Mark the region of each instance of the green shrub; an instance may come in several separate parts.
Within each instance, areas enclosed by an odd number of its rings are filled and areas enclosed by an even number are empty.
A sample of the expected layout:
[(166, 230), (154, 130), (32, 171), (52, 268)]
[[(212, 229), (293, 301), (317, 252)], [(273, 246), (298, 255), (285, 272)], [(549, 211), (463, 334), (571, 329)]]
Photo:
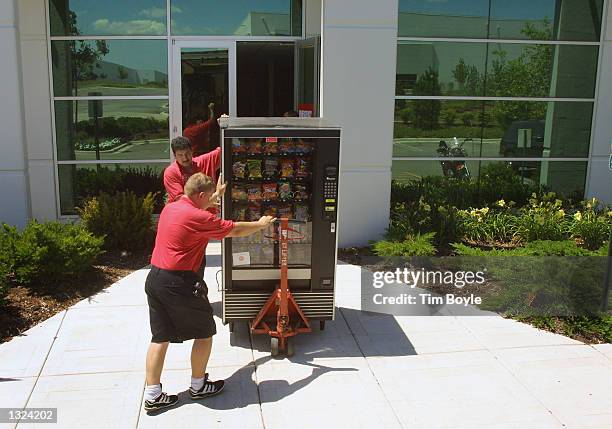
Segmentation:
[(434, 239), (435, 233), (427, 233), (425, 234), (418, 234), (414, 236), (410, 236), (401, 241), (390, 241), (384, 240), (376, 242), (373, 246), (373, 250), (376, 255), (385, 257), (396, 256), (406, 257), (419, 256), (432, 256), (436, 254), (436, 248), (432, 243)]
[(10, 286), (9, 276), (12, 271), (14, 260), (15, 244), (19, 236), (17, 229), (6, 224), (2, 224), (0, 228), (0, 305), (3, 303)]
[(100, 193), (104, 192), (111, 195), (128, 190), (132, 191), (137, 197), (144, 197), (149, 193), (155, 194), (155, 213), (159, 213), (164, 205), (162, 190), (163, 190), (162, 177), (162, 172), (156, 172), (152, 167), (135, 167), (121, 168), (118, 164), (112, 168), (102, 166), (96, 169), (88, 169), (84, 168), (76, 169), (76, 181), (77, 205), (82, 206), (88, 198), (97, 197)]
[(593, 251), (578, 246), (574, 241), (568, 240), (561, 241), (540, 240), (531, 242), (522, 247), (511, 249), (495, 249), (487, 250), (473, 247), (460, 243), (454, 243), (451, 245), (457, 255), (464, 256), (603, 256), (607, 255), (607, 247), (603, 245), (600, 249)]
[(35, 284), (40, 285), (47, 285), (70, 278), (77, 277), (90, 268), (101, 251), (102, 239), (94, 236), (82, 225), (66, 224), (58, 222), (50, 222), (40, 223), (32, 220), (14, 242), (14, 251), (12, 265), (12, 269), (16, 282), (25, 285)]
[(140, 249), (150, 244), (152, 233), (152, 216), (155, 204), (155, 194), (149, 193), (143, 197), (136, 196), (132, 191), (120, 192), (113, 195), (102, 193), (97, 197), (87, 200), (82, 208), (77, 210), (87, 228), (96, 235), (104, 237), (104, 246), (109, 249), (128, 250)]
[(555, 193), (550, 192), (539, 197), (534, 193), (529, 200), (529, 204), (521, 209), (521, 215), (519, 218), (519, 234), (525, 241), (546, 240), (562, 240), (568, 237), (568, 224), (565, 211), (562, 207), (562, 201), (556, 197)]
[(594, 250), (599, 248), (609, 240), (610, 232), (612, 225), (612, 212), (606, 207), (602, 205), (596, 198), (581, 202), (582, 211), (577, 211), (574, 215), (569, 229), (572, 237), (579, 240), (587, 249)]
[(520, 241), (518, 234), (518, 217), (506, 208), (506, 204), (503, 200), (499, 200), (497, 210), (492, 210), (487, 207), (479, 209), (465, 210), (459, 211), (460, 219), (460, 229), (465, 239), (475, 243), (497, 247), (502, 247), (506, 245), (517, 245)]

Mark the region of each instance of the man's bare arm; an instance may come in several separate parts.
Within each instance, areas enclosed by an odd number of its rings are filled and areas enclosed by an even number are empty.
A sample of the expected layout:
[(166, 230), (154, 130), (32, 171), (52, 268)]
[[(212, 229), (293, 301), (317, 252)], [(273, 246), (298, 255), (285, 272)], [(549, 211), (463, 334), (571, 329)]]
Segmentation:
[(270, 216), (264, 216), (257, 221), (251, 222), (235, 222), (234, 227), (227, 237), (244, 237), (255, 233), (267, 227), (277, 219)]

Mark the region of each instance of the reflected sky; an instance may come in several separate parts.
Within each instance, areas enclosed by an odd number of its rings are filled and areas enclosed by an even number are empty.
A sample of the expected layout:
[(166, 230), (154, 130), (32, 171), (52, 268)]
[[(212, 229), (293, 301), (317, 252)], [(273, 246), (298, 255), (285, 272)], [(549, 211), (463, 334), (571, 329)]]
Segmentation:
[[(239, 34), (245, 30), (240, 28), (249, 14), (257, 12), (270, 15), (259, 20), (263, 21), (267, 18), (268, 22), (257, 22), (263, 26), (262, 33), (277, 34), (281, 31), (289, 33), (289, 14), (292, 0), (232, 0), (223, 2), (221, 8), (219, 2), (214, 0), (172, 0), (172, 34), (216, 34), (220, 35)], [(275, 18), (274, 15), (282, 15)], [(253, 31), (254, 34), (260, 31)]]
[[(54, 11), (64, 9), (63, 5), (68, 1), (70, 10), (77, 14), (77, 29), (81, 35), (162, 35), (166, 34), (166, 0), (160, 0), (108, 0), (104, 1), (94, 0), (51, 0), (51, 4), (52, 24), (57, 21), (53, 19)], [(58, 35), (62, 32), (56, 28), (52, 28), (52, 35)]]

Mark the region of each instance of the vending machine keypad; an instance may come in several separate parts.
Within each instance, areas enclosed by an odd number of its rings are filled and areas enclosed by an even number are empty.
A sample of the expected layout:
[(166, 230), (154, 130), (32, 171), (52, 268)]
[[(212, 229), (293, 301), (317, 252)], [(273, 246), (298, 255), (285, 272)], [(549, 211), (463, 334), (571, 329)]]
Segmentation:
[(323, 219), (329, 221), (336, 221), (337, 203), (337, 194), (338, 170), (336, 166), (326, 166), (325, 169), (323, 198)]

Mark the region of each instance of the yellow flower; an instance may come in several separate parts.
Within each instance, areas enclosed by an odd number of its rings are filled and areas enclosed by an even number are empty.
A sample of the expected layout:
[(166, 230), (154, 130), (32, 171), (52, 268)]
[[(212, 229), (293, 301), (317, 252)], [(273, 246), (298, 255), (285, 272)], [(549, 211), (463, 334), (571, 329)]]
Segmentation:
[(559, 209), (558, 212), (559, 216), (564, 217), (565, 215), (565, 211), (563, 209)]
[(502, 199), (503, 200), (499, 200), (497, 203), (498, 206), (500, 207), (504, 207), (506, 204), (504, 200)]
[(581, 221), (582, 220), (582, 216), (581, 211), (580, 213), (579, 211), (574, 214), (574, 219), (578, 221)]
[(610, 211), (608, 211), (607, 214), (608, 217), (612, 217), (612, 210)]

